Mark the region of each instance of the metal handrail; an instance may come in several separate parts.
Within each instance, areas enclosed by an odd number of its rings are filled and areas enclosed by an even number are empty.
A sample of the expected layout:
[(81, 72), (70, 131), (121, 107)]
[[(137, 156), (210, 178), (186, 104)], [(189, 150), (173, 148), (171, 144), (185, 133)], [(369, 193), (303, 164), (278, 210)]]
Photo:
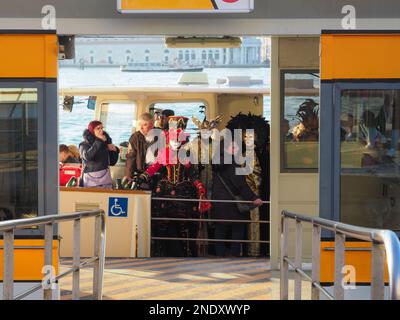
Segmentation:
[(270, 222), (271, 221), (261, 220), (255, 221), (249, 220), (245, 220), (225, 219), (215, 219), (195, 218), (180, 218), (160, 217), (152, 217), (151, 220), (154, 221), (175, 221), (196, 222), (207, 222), (228, 223), (238, 223), (265, 224), (269, 224)]
[[(105, 212), (99, 209), (98, 210), (83, 212), (61, 215), (50, 215), (33, 218), (13, 220), (0, 222), (0, 232), (3, 232), (4, 241), (3, 280), (3, 300), (20, 300), (32, 293), (39, 290), (43, 287), (44, 300), (52, 300), (52, 284), (61, 278), (73, 272), (72, 293), (73, 299), (79, 299), (80, 295), (79, 281), (80, 269), (90, 263), (94, 263), (93, 270), (93, 297), (98, 300), (102, 300), (104, 267), (105, 261), (105, 233), (106, 229), (105, 218)], [(44, 265), (52, 267), (53, 263), (52, 245), (54, 224), (56, 224), (69, 221), (74, 221), (73, 229), (74, 234), (73, 239), (74, 243), (73, 256), (73, 267), (65, 272), (54, 277), (54, 279), (49, 279), (41, 284), (29, 289), (15, 297), (14, 296), (14, 230), (24, 228), (45, 225)], [(81, 219), (90, 218), (95, 217), (94, 257), (80, 263), (80, 223)]]
[[(199, 202), (220, 203), (231, 203), (240, 204), (238, 203), (247, 204), (253, 204), (253, 201), (243, 200), (224, 200), (220, 199), (216, 200), (210, 199), (193, 199), (187, 198), (167, 197), (152, 197), (151, 200), (160, 201), (182, 202)], [(270, 204), (270, 201), (262, 201), (263, 204)]]
[[(384, 299), (384, 280), (385, 252), (389, 276), (389, 296), (390, 300), (400, 300), (400, 242), (396, 234), (392, 231), (360, 227), (324, 219), (318, 217), (314, 217), (282, 211), (281, 216), (281, 277), (280, 296), (282, 300), (288, 300), (288, 276), (289, 266), (293, 267), (296, 273), (295, 282), (295, 299), (301, 299), (301, 283), (302, 277), (312, 282), (312, 300), (318, 300), (320, 292), (324, 294), (331, 300), (336, 299), (340, 300), (344, 299), (344, 289), (342, 285), (343, 275), (342, 270), (344, 266), (345, 242), (346, 236), (365, 241), (372, 242), (372, 268), (371, 291), (371, 298), (375, 300), (380, 300)], [(335, 235), (335, 266), (334, 295), (329, 294), (320, 284), (320, 249), (321, 229), (333, 231)], [(308, 223), (312, 224), (313, 229), (312, 236), (312, 274), (310, 278), (301, 268), (302, 248), (302, 222)], [(296, 220), (296, 239), (295, 262), (291, 261), (288, 257), (288, 219)]]

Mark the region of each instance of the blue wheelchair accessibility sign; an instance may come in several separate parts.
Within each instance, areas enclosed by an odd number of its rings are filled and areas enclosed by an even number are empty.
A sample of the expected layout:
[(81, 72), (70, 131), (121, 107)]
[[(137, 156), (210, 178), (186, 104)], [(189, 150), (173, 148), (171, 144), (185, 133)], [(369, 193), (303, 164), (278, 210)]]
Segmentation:
[(128, 198), (118, 198), (110, 197), (109, 199), (108, 216), (113, 217), (127, 217), (128, 215)]

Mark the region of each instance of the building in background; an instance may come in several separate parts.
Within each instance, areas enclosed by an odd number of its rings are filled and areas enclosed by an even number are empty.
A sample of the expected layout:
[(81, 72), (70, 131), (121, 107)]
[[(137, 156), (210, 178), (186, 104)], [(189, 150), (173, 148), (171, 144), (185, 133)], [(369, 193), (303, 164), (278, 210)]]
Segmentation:
[(166, 48), (164, 44), (164, 38), (160, 37), (100, 38), (87, 38), (77, 38), (75, 43), (76, 53), (74, 60), (67, 60), (60, 62), (64, 66), (91, 67), (100, 66), (117, 67), (128, 64), (142, 66), (154, 64), (160, 64), (168, 66), (203, 66), (208, 67), (239, 66), (269, 66), (269, 43), (267, 39), (256, 37), (243, 37), (242, 48), (211, 48), (197, 49), (188, 48), (186, 49)]

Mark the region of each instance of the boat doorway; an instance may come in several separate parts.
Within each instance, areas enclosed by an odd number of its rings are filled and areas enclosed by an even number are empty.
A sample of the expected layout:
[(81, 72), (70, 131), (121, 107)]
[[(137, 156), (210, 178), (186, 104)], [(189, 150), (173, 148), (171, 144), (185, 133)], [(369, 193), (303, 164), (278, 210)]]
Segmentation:
[[(61, 104), (59, 110), (60, 144), (79, 146), (84, 131), (90, 120), (101, 120), (106, 130), (112, 132), (113, 143), (125, 152), (129, 150), (129, 137), (118, 132), (129, 127), (131, 135), (137, 131), (139, 116), (145, 112), (156, 113), (168, 109), (173, 110), (175, 115), (189, 118), (187, 129), (190, 142), (197, 138), (199, 130), (192, 118), (196, 118), (200, 123), (222, 116), (217, 129), (222, 130), (228, 125), (248, 125), (249, 118), (242, 123), (236, 117), (240, 116), (251, 118), (264, 123), (262, 138), (263, 158), (257, 159), (260, 170), (264, 170), (264, 179), (260, 179), (255, 190), (264, 201), (269, 201), (269, 161), (270, 81), (270, 52), (269, 39), (261, 37), (243, 37), (241, 48), (210, 48), (204, 49), (182, 48), (166, 48), (162, 37), (128, 37), (122, 38), (82, 37), (76, 39), (76, 59), (60, 61), (60, 102), (67, 96), (75, 97), (72, 112), (65, 112)], [(141, 217), (155, 218), (154, 206), (148, 208), (135, 198), (139, 190), (113, 190), (114, 193), (129, 193), (127, 219), (110, 215), (107, 239), (109, 239), (107, 256), (111, 257), (164, 256), (169, 254), (154, 251), (154, 219), (149, 225), (136, 221)], [(265, 204), (260, 210), (247, 218), (241, 230), (240, 257), (268, 257), (270, 252), (269, 239), (270, 228), (269, 219), (269, 205)], [(203, 233), (199, 232), (199, 221), (190, 221), (196, 229), (192, 235), (186, 234), (183, 240), (169, 240), (177, 242), (190, 242), (193, 249), (181, 255), (186, 256), (217, 256), (212, 239), (215, 239), (215, 221), (204, 221)], [(110, 194), (89, 196), (90, 190), (80, 193), (75, 189), (62, 187), (61, 192), (61, 211), (103, 207), (107, 210), (107, 199), (117, 197)], [(122, 152), (116, 165), (110, 168), (115, 188), (120, 188), (118, 181), (123, 179), (126, 166), (126, 154)], [(115, 243), (112, 239), (122, 237), (125, 232), (116, 230), (123, 225), (130, 240), (121, 244), (126, 250), (114, 249)], [(203, 176), (209, 170), (204, 170), (200, 178), (209, 191), (213, 181)], [(232, 231), (228, 230), (225, 235), (227, 247), (231, 247)], [(198, 251), (199, 243), (196, 239), (201, 239), (202, 250)], [(182, 70), (182, 68), (194, 68), (202, 70)], [(69, 207), (72, 192), (74, 202)], [(67, 255), (70, 249), (60, 250)], [(151, 243), (142, 246), (143, 240)], [(210, 215), (202, 218), (212, 220)], [(169, 70), (158, 70), (166, 66)], [(208, 193), (208, 200), (212, 199), (212, 195)]]

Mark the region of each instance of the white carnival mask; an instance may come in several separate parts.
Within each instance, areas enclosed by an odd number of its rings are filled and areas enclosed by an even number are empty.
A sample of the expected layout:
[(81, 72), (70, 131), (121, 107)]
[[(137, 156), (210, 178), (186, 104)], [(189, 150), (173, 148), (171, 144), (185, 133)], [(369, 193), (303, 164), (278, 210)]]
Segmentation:
[(182, 144), (183, 143), (177, 140), (170, 140), (169, 145), (170, 143), (170, 147), (173, 151), (177, 151), (181, 146)]

